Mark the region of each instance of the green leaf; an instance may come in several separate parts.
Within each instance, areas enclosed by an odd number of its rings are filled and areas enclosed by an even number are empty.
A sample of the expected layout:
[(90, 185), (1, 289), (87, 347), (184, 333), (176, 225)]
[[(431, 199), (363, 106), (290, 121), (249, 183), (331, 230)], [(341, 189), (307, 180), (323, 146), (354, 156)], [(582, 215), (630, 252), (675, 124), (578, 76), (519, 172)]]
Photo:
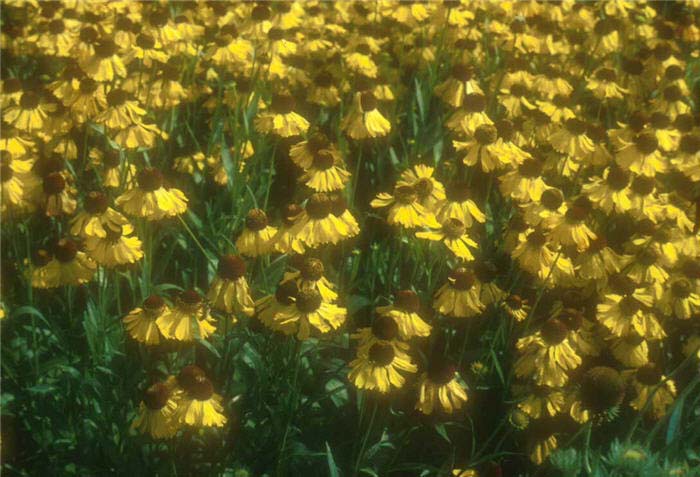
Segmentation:
[(338, 468), (336, 464), (330, 447), (327, 440), (325, 444), (326, 448), (326, 457), (329, 470), (329, 477), (340, 477), (340, 473)]
[(677, 436), (679, 432), (679, 426), (681, 421), (685, 395), (684, 395), (675, 403), (675, 407), (670, 417), (666, 434), (666, 445), (670, 444)]
[(447, 442), (451, 444), (451, 441), (448, 435), (444, 423), (439, 423), (441, 424), (437, 424), (434, 426), (437, 433)]

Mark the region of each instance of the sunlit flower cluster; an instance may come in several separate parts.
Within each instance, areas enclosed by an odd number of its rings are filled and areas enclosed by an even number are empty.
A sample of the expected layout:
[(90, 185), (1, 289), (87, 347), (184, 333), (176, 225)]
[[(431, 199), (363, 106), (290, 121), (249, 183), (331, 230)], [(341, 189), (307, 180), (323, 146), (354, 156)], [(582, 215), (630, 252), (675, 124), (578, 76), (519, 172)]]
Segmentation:
[[(343, 372), (358, 394), (392, 404), (409, 395), (413, 412), (444, 420), (475, 412), (471, 389), (498, 375), (507, 411), (522, 414), (523, 453), (541, 465), (564, 436), (609, 419), (620, 409), (656, 421), (668, 414), (684, 384), (675, 375), (684, 363), (700, 357), (700, 133), (697, 88), (700, 48), (697, 2), (680, 2), (664, 10), (646, 1), (573, 2), (394, 2), (110, 2), (10, 0), (3, 3), (2, 136), (0, 140), (3, 224), (37, 230), (9, 252), (33, 290), (85, 287), (91, 293), (128, 284), (137, 298), (120, 316), (126, 337), (155, 360), (173, 349), (181, 361), (163, 359), (161, 381), (147, 383), (133, 428), (156, 439), (171, 438), (186, 427), (224, 427), (229, 410), (207, 375), (185, 351), (229, 336), (224, 330), (243, 327), (305, 343), (350, 341), (353, 355)], [(206, 260), (206, 266), (153, 283), (154, 269), (168, 270), (180, 241)], [(359, 291), (368, 295), (362, 312), (352, 303)], [(456, 469), (452, 475), (477, 475)]]

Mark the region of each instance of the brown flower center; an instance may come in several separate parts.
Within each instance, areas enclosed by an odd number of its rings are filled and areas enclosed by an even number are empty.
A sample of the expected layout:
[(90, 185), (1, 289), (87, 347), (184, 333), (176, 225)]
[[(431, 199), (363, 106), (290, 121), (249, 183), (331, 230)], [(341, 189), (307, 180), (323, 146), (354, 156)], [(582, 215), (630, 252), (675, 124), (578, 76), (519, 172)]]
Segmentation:
[(218, 266), (218, 273), (221, 278), (228, 280), (237, 280), (245, 275), (246, 271), (246, 264), (241, 257), (234, 255), (224, 255), (220, 260)]
[(60, 172), (52, 172), (45, 177), (43, 181), (43, 186), (44, 192), (48, 195), (55, 195), (61, 193), (65, 189), (66, 183), (65, 179)]
[(363, 112), (368, 112), (377, 109), (378, 102), (374, 94), (370, 91), (366, 91), (361, 94), (360, 98), (360, 102), (361, 106)]
[(542, 205), (547, 209), (552, 211), (556, 211), (562, 204), (564, 200), (562, 193), (557, 189), (547, 189), (542, 193), (541, 200)]
[(471, 113), (482, 112), (486, 107), (487, 102), (484, 95), (474, 93), (466, 95), (464, 102), (464, 107), (466, 111)]
[(293, 97), (287, 94), (274, 94), (272, 97), (271, 106), (271, 110), (277, 114), (288, 114), (293, 112), (295, 105), (295, 101)]
[(685, 299), (689, 297), (692, 291), (692, 286), (689, 280), (683, 278), (674, 282), (671, 287), (672, 294), (676, 297), (680, 299)]
[(245, 224), (246, 228), (254, 232), (260, 231), (264, 229), (268, 226), (268, 219), (266, 213), (261, 209), (251, 209), (248, 213), (245, 220)]
[(465, 233), (466, 229), (465, 225), (459, 220), (455, 218), (448, 218), (442, 226), (442, 230), (445, 235), (448, 239), (456, 239), (460, 237)]
[(154, 313), (160, 311), (165, 305), (163, 298), (157, 295), (149, 295), (143, 302), (142, 306), (144, 310)]
[(319, 170), (327, 170), (333, 167), (335, 160), (334, 156), (330, 151), (326, 150), (322, 150), (314, 155), (313, 160), (313, 167)]
[(452, 363), (440, 357), (433, 357), (428, 366), (427, 374), (430, 381), (440, 386), (446, 385), (455, 378), (456, 370), (456, 366)]
[(275, 293), (275, 298), (278, 303), (288, 306), (294, 303), (298, 294), (298, 288), (295, 281), (291, 280), (283, 283), (278, 286)]
[(152, 385), (145, 392), (143, 399), (145, 405), (152, 410), (160, 410), (165, 406), (170, 398), (170, 390), (166, 384), (160, 382)]
[(24, 92), (20, 98), (20, 107), (25, 110), (34, 109), (38, 107), (40, 101), (40, 97), (36, 93), (29, 91)]
[(417, 198), (417, 193), (414, 187), (410, 186), (397, 186), (395, 190), (394, 194), (397, 201), (402, 204), (411, 204), (415, 202)]
[(305, 280), (316, 281), (320, 280), (323, 276), (325, 270), (322, 261), (316, 258), (311, 258), (309, 257), (304, 260), (300, 268), (301, 277)]
[(487, 124), (478, 126), (474, 133), (475, 140), (480, 144), (485, 146), (493, 143), (497, 140), (498, 132), (495, 126)]
[(519, 174), (525, 178), (529, 178), (533, 179), (541, 176), (542, 170), (542, 164), (541, 162), (531, 158), (529, 158), (524, 160), (524, 161), (518, 168)]
[(394, 348), (390, 344), (384, 343), (375, 343), (370, 347), (369, 352), (369, 361), (376, 366), (382, 367), (391, 364), (395, 356)]
[(650, 363), (639, 368), (636, 373), (636, 379), (641, 383), (648, 386), (653, 386), (659, 383), (662, 377), (661, 371), (654, 363)]
[(416, 293), (410, 290), (401, 290), (396, 293), (396, 297), (394, 302), (394, 306), (399, 309), (407, 313), (417, 313), (420, 309), (420, 302), (419, 298)]
[(629, 174), (625, 171), (616, 165), (611, 167), (606, 180), (607, 184), (614, 190), (621, 190), (628, 186), (629, 180)]
[(312, 313), (319, 309), (322, 303), (322, 298), (318, 290), (314, 289), (303, 289), (299, 290), (296, 301), (296, 306), (298, 310), (302, 313)]
[(473, 74), (473, 70), (468, 64), (458, 63), (453, 66), (451, 73), (452, 77), (462, 82), (466, 82), (472, 79)]
[(391, 316), (385, 315), (381, 315), (376, 317), (375, 318), (371, 327), (373, 335), (380, 340), (392, 340), (398, 336), (398, 326), (395, 320)]
[(311, 196), (308, 201), (305, 208), (309, 217), (316, 220), (320, 220), (326, 218), (331, 212), (331, 203), (329, 198), (326, 194), (316, 193)]
[(557, 345), (565, 340), (569, 331), (566, 325), (561, 320), (554, 318), (546, 321), (541, 330), (541, 334), (543, 338), (548, 345)]
[(58, 241), (55, 246), (54, 250), (54, 254), (57, 260), (63, 263), (71, 262), (76, 256), (78, 251), (78, 247), (76, 243), (69, 239), (63, 238)]
[(602, 412), (620, 404), (624, 396), (625, 384), (619, 372), (612, 368), (604, 366), (597, 366), (588, 370), (584, 376), (581, 386), (581, 400), (584, 407), (596, 413)]
[(450, 278), (454, 279), (453, 287), (458, 290), (463, 291), (469, 290), (475, 282), (475, 276), (473, 272), (464, 267), (458, 267), (450, 272)]
[(162, 174), (158, 169), (152, 168), (145, 168), (138, 172), (137, 178), (138, 184), (141, 189), (147, 192), (153, 192), (161, 188), (163, 184), (163, 178)]

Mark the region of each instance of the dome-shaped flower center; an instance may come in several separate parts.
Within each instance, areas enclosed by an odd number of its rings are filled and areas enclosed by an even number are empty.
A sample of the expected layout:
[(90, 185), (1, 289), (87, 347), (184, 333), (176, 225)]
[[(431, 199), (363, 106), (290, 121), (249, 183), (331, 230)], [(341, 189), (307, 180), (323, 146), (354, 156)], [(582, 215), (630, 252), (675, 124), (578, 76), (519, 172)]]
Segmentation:
[(316, 86), (323, 88), (328, 88), (333, 85), (334, 79), (330, 72), (324, 70), (317, 74), (314, 78), (314, 82)]
[(683, 299), (688, 298), (692, 291), (692, 286), (690, 282), (686, 278), (682, 278), (672, 283), (671, 288), (672, 293), (676, 298)]
[(652, 193), (655, 187), (655, 179), (652, 177), (642, 176), (644, 175), (635, 177), (632, 183), (631, 189), (637, 194), (642, 196), (646, 196)]
[(60, 172), (52, 172), (45, 177), (43, 181), (43, 186), (44, 192), (48, 195), (55, 195), (61, 193), (65, 189), (66, 183), (65, 179)]
[(20, 80), (16, 78), (5, 78), (2, 85), (2, 90), (3, 94), (10, 95), (19, 92), (22, 88), (22, 84)]
[(395, 354), (393, 346), (387, 343), (375, 343), (370, 347), (369, 352), (369, 359), (373, 365), (381, 367), (391, 364), (394, 359)]
[(320, 133), (314, 133), (307, 141), (307, 149), (313, 154), (317, 153), (323, 149), (327, 149), (330, 145), (328, 138), (324, 135)]
[(414, 203), (417, 199), (417, 193), (414, 187), (410, 186), (399, 186), (395, 188), (394, 195), (397, 201), (402, 204), (410, 204)]
[(267, 5), (257, 4), (251, 12), (251, 18), (257, 22), (261, 22), (269, 19), (271, 15), (271, 12)]
[(609, 82), (614, 82), (616, 79), (616, 71), (611, 68), (602, 68), (597, 70), (595, 74), (596, 79), (600, 81)]
[(298, 288), (296, 282), (292, 280), (283, 283), (278, 286), (275, 293), (275, 298), (277, 302), (286, 306), (292, 305), (296, 300), (298, 293)]
[(581, 385), (581, 401), (585, 408), (597, 413), (604, 411), (620, 404), (624, 396), (625, 387), (625, 383), (622, 377), (618, 371), (610, 367), (604, 366), (598, 366), (590, 369), (584, 375)]
[(533, 179), (541, 176), (542, 170), (542, 164), (540, 161), (530, 158), (523, 161), (518, 167), (519, 174), (525, 178), (529, 178)]
[(110, 107), (117, 107), (121, 106), (125, 104), (128, 98), (128, 93), (121, 89), (117, 88), (112, 90), (107, 94), (106, 98), (108, 103)]
[(184, 304), (189, 305), (199, 305), (202, 301), (202, 296), (196, 291), (192, 289), (184, 290), (180, 295), (180, 299)]
[(637, 132), (641, 132), (644, 128), (646, 124), (651, 120), (645, 113), (640, 111), (635, 111), (637, 112), (632, 113), (628, 119), (628, 125), (632, 131)]
[(440, 357), (433, 357), (429, 363), (427, 373), (429, 380), (439, 386), (445, 385), (455, 378), (456, 370), (456, 366), (452, 363)]
[(465, 96), (464, 101), (464, 107), (466, 111), (471, 113), (482, 112), (486, 107), (487, 102), (485, 96), (481, 94), (473, 93)]
[(58, 35), (64, 32), (65, 30), (65, 25), (62, 19), (56, 19), (54, 20), (53, 20), (49, 23), (48, 28), (49, 32), (54, 35)]
[(318, 290), (311, 288), (313, 289), (303, 289), (298, 291), (296, 302), (297, 309), (302, 313), (312, 313), (319, 309), (322, 303), (322, 298)]
[(152, 410), (160, 410), (165, 406), (170, 398), (170, 391), (167, 385), (159, 382), (152, 385), (145, 392), (143, 399), (145, 405)]
[(462, 82), (466, 82), (472, 79), (473, 73), (473, 69), (467, 64), (462, 63), (458, 63), (453, 66), (451, 72), (452, 77)]
[(569, 331), (566, 325), (559, 319), (554, 318), (546, 321), (540, 332), (542, 337), (548, 345), (553, 346), (559, 344), (565, 340)]
[(304, 260), (301, 265), (300, 270), (301, 275), (304, 280), (317, 281), (321, 279), (324, 273), (324, 266), (321, 260), (314, 258), (309, 257)]
[(417, 313), (420, 309), (420, 302), (419, 298), (416, 293), (410, 290), (401, 290), (396, 293), (396, 297), (394, 302), (394, 306), (404, 312), (409, 313)]
[(287, 94), (273, 94), (271, 102), (271, 109), (274, 113), (283, 115), (293, 112), (295, 105), (295, 101), (293, 97)]
[(228, 254), (221, 257), (218, 266), (218, 275), (225, 280), (237, 280), (245, 275), (246, 271), (246, 264), (240, 256)]
[(599, 252), (608, 246), (608, 242), (606, 238), (602, 236), (598, 236), (590, 241), (590, 244), (588, 250), (591, 253), (597, 253)]
[(251, 209), (248, 213), (245, 220), (245, 224), (246, 228), (254, 232), (260, 231), (264, 229), (268, 226), (268, 218), (265, 212), (261, 209)]
[(39, 105), (40, 99), (39, 95), (31, 91), (25, 91), (20, 98), (20, 107), (23, 109), (35, 109)]
[(640, 302), (632, 296), (628, 295), (622, 298), (619, 303), (620, 312), (623, 316), (628, 317), (634, 316), (641, 308), (642, 306)]
[(278, 28), (271, 28), (268, 32), (268, 36), (269, 40), (273, 41), (273, 42), (282, 40), (284, 37), (284, 32), (282, 29)]
[(670, 81), (675, 81), (680, 79), (684, 77), (685, 73), (683, 69), (678, 65), (671, 65), (666, 68), (664, 74), (665, 78)]
[(507, 119), (500, 119), (495, 122), (497, 136), (505, 141), (510, 141), (515, 133), (515, 126), (513, 122)]
[(592, 209), (592, 204), (589, 199), (585, 196), (580, 196), (572, 203), (566, 214), (567, 219), (573, 222), (580, 222), (586, 219), (586, 218)]
[(94, 47), (96, 55), (101, 58), (105, 59), (115, 55), (117, 51), (117, 47), (115, 43), (110, 39), (105, 39), (98, 42)]
[(374, 94), (370, 91), (366, 91), (360, 94), (360, 102), (361, 108), (363, 112), (368, 112), (377, 109), (378, 102)]
[(390, 340), (395, 339), (398, 335), (398, 326), (395, 320), (391, 316), (385, 315), (376, 316), (371, 327), (373, 335), (380, 340)]
[(37, 249), (32, 254), (32, 262), (34, 266), (38, 267), (42, 267), (46, 265), (53, 259), (53, 255), (45, 249)]
[(414, 186), (415, 190), (420, 198), (424, 199), (430, 196), (433, 191), (434, 187), (432, 180), (426, 177), (422, 177), (415, 182)]
[(205, 378), (206, 376), (205, 372), (199, 366), (195, 365), (188, 365), (183, 367), (177, 377), (177, 381), (180, 387), (186, 390), (191, 389), (195, 384), (198, 378)]
[(614, 190), (621, 190), (628, 186), (629, 180), (629, 174), (618, 166), (615, 165), (610, 168), (606, 181), (609, 186)]
[(656, 252), (649, 248), (643, 250), (637, 255), (637, 259), (638, 263), (645, 267), (649, 267), (656, 264), (658, 257)]
[(523, 300), (519, 295), (515, 294), (510, 294), (506, 299), (506, 304), (513, 310), (520, 310), (523, 306), (524, 302)]
[(325, 218), (331, 213), (331, 203), (327, 194), (317, 193), (311, 196), (308, 201), (305, 208), (309, 217), (316, 220), (320, 220)]
[(465, 233), (466, 229), (465, 225), (458, 219), (454, 218), (448, 218), (444, 223), (442, 227), (443, 232), (448, 239), (456, 239), (461, 237)]
[(692, 280), (696, 280), (700, 279), (700, 261), (693, 259), (688, 259), (683, 261), (680, 267), (681, 272), (687, 277)]
[(150, 35), (142, 33), (137, 36), (136, 41), (137, 46), (143, 49), (153, 49), (155, 46), (155, 39)]
[(473, 272), (468, 269), (464, 267), (458, 267), (450, 272), (450, 277), (453, 281), (453, 288), (461, 291), (465, 291), (470, 289), (474, 285), (475, 281), (475, 276)]
[(661, 371), (654, 363), (650, 363), (639, 368), (636, 373), (636, 379), (641, 383), (648, 386), (653, 386), (659, 383), (662, 377)]
[(511, 84), (510, 91), (511, 95), (519, 98), (527, 95), (528, 93), (528, 88), (522, 83), (516, 83), (512, 85)]
[(586, 130), (587, 130), (587, 126), (585, 122), (575, 118), (571, 118), (566, 120), (565, 125), (566, 128), (571, 134), (576, 136), (585, 134)]
[(72, 240), (63, 238), (59, 240), (56, 244), (54, 248), (54, 254), (57, 260), (61, 262), (66, 263), (72, 261), (76, 256), (78, 251), (78, 247), (76, 243)]
[(163, 178), (162, 174), (158, 169), (152, 168), (145, 168), (138, 172), (137, 178), (138, 184), (141, 189), (147, 192), (152, 192), (157, 190), (161, 188), (163, 184)]
[(540, 248), (546, 244), (546, 237), (542, 231), (538, 229), (531, 232), (527, 237), (527, 241), (530, 246), (536, 248)]
[(700, 151), (700, 137), (695, 134), (686, 134), (681, 137), (679, 148), (681, 152), (690, 155), (694, 155)]
[(85, 209), (89, 214), (98, 215), (103, 213), (107, 210), (109, 205), (109, 201), (107, 197), (104, 193), (97, 191), (90, 191), (86, 196), (84, 205)]
[(582, 325), (584, 321), (584, 315), (582, 311), (578, 309), (572, 308), (566, 308), (561, 312), (560, 318), (565, 324), (569, 330), (573, 331), (577, 331)]
[(190, 386), (186, 390), (191, 397), (196, 400), (201, 401), (205, 401), (211, 398), (214, 392), (212, 383), (207, 377), (203, 376), (196, 376)]
[(657, 130), (664, 129), (668, 128), (671, 124), (671, 120), (667, 115), (660, 112), (656, 112), (651, 115), (650, 120), (651, 126)]
[(282, 214), (282, 220), (285, 226), (290, 227), (296, 223), (296, 220), (300, 213), (301, 213), (302, 209), (298, 204), (287, 204), (284, 208)]
[(314, 153), (313, 162), (313, 167), (319, 170), (327, 170), (333, 167), (335, 160), (334, 156), (330, 151), (326, 150), (322, 150), (315, 154)]
[(563, 203), (564, 199), (562, 193), (557, 189), (547, 189), (542, 193), (541, 200), (541, 204), (547, 209), (551, 211), (556, 211)]
[(484, 124), (477, 127), (474, 133), (474, 137), (477, 142), (482, 145), (488, 145), (493, 143), (496, 141), (498, 134), (496, 127), (492, 125), (488, 124)]
[(157, 295), (150, 295), (143, 301), (142, 305), (143, 309), (147, 311), (152, 313), (156, 313), (160, 311), (165, 305), (163, 298)]
[(79, 36), (82, 42), (89, 44), (96, 42), (98, 38), (98, 32), (92, 27), (87, 27), (81, 28)]

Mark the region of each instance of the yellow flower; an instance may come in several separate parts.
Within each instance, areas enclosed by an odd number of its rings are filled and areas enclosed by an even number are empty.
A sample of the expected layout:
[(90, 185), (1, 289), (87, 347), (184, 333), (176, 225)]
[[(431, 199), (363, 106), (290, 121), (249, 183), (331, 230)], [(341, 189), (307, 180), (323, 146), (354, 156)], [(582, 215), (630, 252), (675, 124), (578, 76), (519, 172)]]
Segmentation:
[(321, 295), (324, 302), (331, 303), (337, 301), (338, 295), (334, 290), (334, 286), (329, 280), (324, 277), (325, 268), (322, 261), (316, 258), (303, 256), (294, 256), (292, 259), (292, 265), (299, 270), (295, 272), (285, 272), (284, 276), (281, 283), (291, 280), (295, 281), (299, 290), (312, 289), (317, 290)]
[(450, 272), (447, 282), (439, 288), (435, 295), (433, 303), (433, 308), (440, 313), (444, 315), (459, 318), (466, 318), (480, 314), (485, 308), (479, 297), (480, 288), (473, 273), (465, 267), (457, 267)]
[(676, 389), (675, 382), (671, 379), (665, 376), (653, 362), (641, 367), (633, 373), (632, 385), (635, 395), (630, 404), (632, 408), (640, 412), (646, 409), (654, 419), (658, 420), (665, 415), (669, 406), (674, 402), (676, 395)]
[(653, 132), (647, 131), (636, 135), (629, 142), (621, 137), (619, 139), (621, 146), (616, 153), (615, 160), (620, 166), (637, 174), (653, 177), (658, 173), (666, 172), (667, 168), (667, 159), (663, 157), (659, 147), (659, 143), (657, 138)]
[(79, 251), (76, 243), (72, 240), (63, 238), (56, 243), (53, 255), (42, 249), (38, 250), (33, 257), (34, 266), (31, 271), (31, 283), (34, 288), (53, 288), (66, 285), (79, 285), (91, 281), (96, 270), (96, 264), (83, 252)]
[(417, 232), (416, 237), (433, 241), (442, 241), (448, 249), (458, 257), (468, 261), (475, 259), (470, 248), (477, 248), (478, 244), (470, 238), (466, 232), (466, 228), (460, 220), (455, 218), (448, 218), (443, 224), (442, 229), (435, 231)]
[(374, 316), (371, 327), (361, 328), (357, 332), (352, 334), (350, 338), (358, 340), (358, 352), (366, 352), (376, 343), (392, 345), (398, 351), (407, 351), (409, 347), (407, 343), (400, 341), (399, 330), (395, 319), (387, 315)]
[(472, 136), (478, 127), (485, 124), (493, 124), (493, 122), (485, 112), (487, 104), (486, 97), (482, 94), (478, 93), (466, 94), (463, 102), (463, 106), (452, 114), (446, 122), (446, 127), (454, 132)]
[(76, 190), (71, 186), (72, 178), (67, 171), (57, 171), (49, 173), (43, 177), (43, 188), (40, 200), (47, 216), (52, 217), (63, 215), (70, 215), (75, 212), (77, 205), (75, 198)]
[(422, 319), (418, 313), (421, 305), (419, 298), (416, 293), (410, 290), (401, 290), (396, 293), (396, 298), (393, 304), (388, 306), (381, 306), (376, 308), (377, 314), (390, 316), (395, 319), (399, 328), (400, 335), (402, 339), (409, 339), (416, 336), (421, 337), (429, 336), (431, 331), (432, 327)]
[(235, 244), (237, 249), (240, 254), (251, 257), (255, 257), (269, 253), (272, 249), (273, 243), (273, 239), (278, 229), (269, 225), (266, 213), (260, 209), (251, 209), (246, 216), (245, 225), (244, 229)]
[[(326, 244), (335, 244), (356, 234), (360, 230), (349, 227), (350, 224), (333, 213), (336, 202), (328, 195), (324, 193), (315, 193), (308, 200), (304, 208), (290, 232), (295, 238), (305, 246), (313, 248)], [(293, 246), (294, 251), (300, 251)]]
[(293, 321), (278, 322), (276, 318), (281, 313), (288, 315), (294, 312), (295, 301), (298, 294), (298, 288), (295, 280), (291, 280), (279, 284), (275, 294), (264, 297), (255, 302), (255, 316), (266, 326), (271, 329), (282, 332), (287, 335), (295, 333), (297, 329), (297, 323)]
[(397, 182), (397, 186), (408, 186), (413, 187), (417, 194), (421, 205), (430, 210), (439, 202), (445, 200), (445, 190), (443, 184), (433, 177), (434, 172), (434, 168), (423, 164), (418, 164), (409, 169), (404, 170)]
[(121, 214), (109, 206), (109, 202), (106, 195), (98, 191), (91, 191), (86, 195), (84, 203), (84, 210), (71, 220), (71, 234), (85, 238), (94, 237), (105, 238), (110, 230), (117, 230), (128, 225), (128, 220)]
[(459, 63), (453, 66), (451, 72), (450, 77), (440, 84), (435, 87), (435, 94), (441, 98), (446, 103), (454, 108), (458, 108), (462, 107), (466, 96), (472, 94), (484, 94), (479, 85), (478, 81), (474, 78), (473, 69), (470, 65)]
[(356, 92), (353, 104), (349, 112), (341, 121), (341, 129), (352, 139), (362, 139), (382, 137), (388, 135), (391, 130), (391, 123), (379, 112), (377, 99), (371, 91)]
[(2, 114), (3, 120), (19, 130), (30, 133), (42, 130), (48, 119), (48, 113), (55, 111), (55, 105), (47, 102), (42, 98), (41, 93), (32, 91), (25, 91), (22, 95), (18, 104), (5, 108)]
[(254, 119), (255, 128), (259, 131), (266, 134), (273, 134), (285, 138), (303, 134), (309, 129), (309, 122), (299, 114), (294, 111), (295, 105), (295, 101), (293, 97), (287, 94), (275, 94), (273, 96), (269, 112), (262, 112)]
[(244, 313), (245, 315), (252, 316), (254, 309), (254, 303), (250, 295), (248, 283), (245, 276), (246, 270), (246, 264), (240, 257), (233, 255), (226, 255), (220, 258), (218, 266), (217, 275), (211, 283), (207, 297), (214, 308), (233, 315), (235, 321), (235, 313)]
[(405, 383), (405, 378), (399, 371), (414, 373), (418, 370), (416, 365), (412, 363), (409, 355), (389, 344), (383, 343), (376, 343), (365, 350), (358, 350), (358, 356), (350, 364), (349, 378), (358, 389), (375, 390), (381, 393), (388, 393), (391, 388), (401, 388)]
[(602, 67), (594, 71), (593, 75), (587, 78), (586, 84), (586, 88), (591, 91), (595, 97), (601, 100), (614, 98), (623, 99), (628, 92), (628, 90), (622, 87), (617, 84), (617, 75), (614, 69), (607, 67)]
[(80, 63), (81, 67), (89, 77), (99, 82), (112, 82), (116, 76), (123, 77), (127, 77), (127, 71), (123, 61), (118, 54), (118, 47), (112, 39), (105, 38), (98, 41), (95, 46), (95, 54), (84, 58)]
[(666, 287), (663, 295), (658, 305), (663, 312), (680, 319), (689, 319), (700, 312), (700, 293), (698, 293), (697, 285), (685, 277), (678, 277), (671, 281), (670, 286)]
[(565, 397), (562, 391), (544, 386), (534, 386), (530, 393), (521, 401), (517, 405), (519, 409), (532, 419), (538, 419), (547, 416), (551, 417), (561, 413), (564, 407), (565, 401)]
[(575, 118), (571, 118), (566, 120), (560, 128), (550, 136), (550, 141), (553, 148), (560, 153), (565, 154), (576, 160), (580, 160), (594, 151), (594, 144), (587, 134), (587, 126), (585, 122)]
[(620, 373), (613, 368), (606, 366), (596, 366), (587, 370), (582, 379), (580, 388), (574, 397), (574, 401), (571, 405), (569, 412), (570, 416), (579, 423), (587, 422), (591, 418), (602, 414), (619, 405), (624, 397), (626, 384)]
[(344, 167), (343, 161), (338, 154), (330, 150), (320, 150), (314, 154), (313, 161), (309, 167), (305, 169), (304, 173), (297, 179), (309, 188), (318, 192), (329, 192), (345, 188), (345, 184), (349, 181), (351, 175)]
[(177, 397), (177, 407), (173, 417), (175, 421), (183, 425), (199, 427), (223, 427), (228, 420), (223, 413), (222, 397), (214, 392), (213, 385), (209, 379), (202, 374), (185, 375), (181, 372), (178, 378), (178, 384), (183, 388)]
[(179, 427), (178, 422), (174, 419), (177, 405), (173, 397), (173, 392), (166, 383), (159, 382), (150, 386), (145, 392), (144, 397), (139, 406), (139, 414), (136, 420), (133, 422), (132, 429), (136, 429), (143, 434), (147, 434), (156, 439), (172, 438), (176, 433)]
[(497, 169), (501, 169), (514, 162), (513, 151), (513, 147), (507, 147), (498, 136), (498, 131), (495, 125), (488, 124), (482, 124), (475, 129), (473, 139), (466, 141), (460, 141), (454, 140), (453, 145), (456, 151), (463, 151), (467, 153), (462, 160), (466, 165), (472, 166), (479, 163), (484, 172), (490, 172)]
[(634, 289), (632, 293), (624, 295), (613, 293), (606, 294), (601, 303), (597, 305), (597, 320), (615, 336), (620, 337), (629, 335), (633, 332), (649, 340), (660, 339), (667, 335), (650, 310), (653, 303), (653, 297), (647, 292), (641, 289)]
[(137, 341), (149, 345), (158, 345), (161, 341), (161, 334), (155, 320), (170, 310), (161, 297), (156, 295), (151, 295), (143, 302), (142, 307), (138, 307), (133, 310), (126, 316), (122, 320), (127, 331), (132, 338)]
[(181, 341), (192, 341), (196, 338), (205, 339), (216, 331), (216, 326), (209, 312), (208, 304), (204, 303), (200, 294), (193, 290), (188, 290), (181, 293), (174, 308), (166, 310), (157, 318), (156, 323), (162, 334), (165, 338)]
[(187, 209), (187, 199), (180, 189), (164, 187), (162, 173), (154, 168), (146, 168), (138, 172), (137, 178), (138, 186), (130, 188), (116, 199), (116, 205), (122, 207), (127, 214), (152, 220), (160, 220), (166, 217), (172, 217), (183, 214)]
[(134, 231), (131, 225), (120, 226), (118, 225), (106, 230), (106, 237), (100, 237), (94, 236), (86, 238), (86, 251), (97, 263), (106, 267), (111, 268), (116, 266), (134, 263), (143, 257), (142, 244), (138, 237), (134, 236), (128, 236)]
[(40, 179), (32, 170), (32, 161), (26, 160), (12, 159), (12, 154), (8, 151), (3, 151), (0, 166), (0, 189), (2, 196), (0, 205), (3, 216), (8, 213), (12, 212), (23, 213), (33, 211), (36, 203), (40, 194), (42, 184)]
[(286, 334), (295, 333), (298, 339), (305, 340), (309, 338), (314, 329), (323, 334), (339, 328), (344, 324), (346, 317), (346, 310), (331, 303), (324, 302), (319, 291), (313, 288), (299, 289), (293, 300), (295, 305), (278, 309), (273, 317), (273, 328), (278, 329)]
[(468, 399), (465, 387), (458, 380), (458, 375), (454, 366), (440, 358), (432, 358), (427, 371), (419, 379), (419, 395), (416, 409), (427, 415), (429, 415), (436, 411), (443, 411), (449, 415), (462, 408)]
[(569, 338), (571, 333), (565, 324), (556, 318), (552, 318), (547, 321), (540, 330), (534, 334), (521, 338), (517, 342), (516, 347), (520, 355), (515, 364), (515, 372), (518, 377), (532, 379), (539, 385), (544, 385), (552, 387), (559, 387), (565, 385), (569, 378), (568, 373), (578, 367), (583, 362), (572, 346)]
[(398, 225), (409, 229), (417, 227), (428, 227), (437, 228), (440, 226), (433, 214), (420, 204), (418, 192), (415, 187), (406, 185), (397, 185), (394, 189), (393, 195), (386, 193), (379, 193), (376, 198), (371, 201), (370, 205), (374, 208), (389, 207), (388, 218), (388, 222), (393, 225)]
[(635, 368), (643, 366), (649, 362), (649, 350), (647, 341), (635, 332), (629, 334), (620, 338), (613, 338), (610, 347), (615, 358), (626, 367)]
[(581, 251), (585, 251), (589, 246), (591, 240), (595, 240), (598, 236), (584, 223), (591, 211), (591, 202), (584, 194), (572, 202), (563, 216), (556, 216), (552, 218), (552, 229), (549, 236), (554, 243), (565, 246), (574, 245)]
[(527, 158), (518, 167), (507, 173), (499, 177), (500, 181), (500, 189), (503, 194), (519, 202), (539, 201), (543, 192), (547, 187), (542, 178), (542, 163), (534, 158)]
[(628, 172), (616, 165), (612, 165), (604, 171), (602, 178), (595, 177), (589, 180), (589, 182), (583, 185), (583, 191), (595, 205), (607, 213), (615, 212), (625, 212), (632, 207), (630, 187), (630, 177)]
[(296, 237), (294, 233), (294, 227), (301, 215), (303, 210), (298, 204), (288, 204), (283, 208), (282, 215), (282, 225), (278, 228), (276, 233), (272, 240), (272, 246), (274, 251), (287, 254), (294, 252), (299, 253), (304, 253), (304, 246)]

